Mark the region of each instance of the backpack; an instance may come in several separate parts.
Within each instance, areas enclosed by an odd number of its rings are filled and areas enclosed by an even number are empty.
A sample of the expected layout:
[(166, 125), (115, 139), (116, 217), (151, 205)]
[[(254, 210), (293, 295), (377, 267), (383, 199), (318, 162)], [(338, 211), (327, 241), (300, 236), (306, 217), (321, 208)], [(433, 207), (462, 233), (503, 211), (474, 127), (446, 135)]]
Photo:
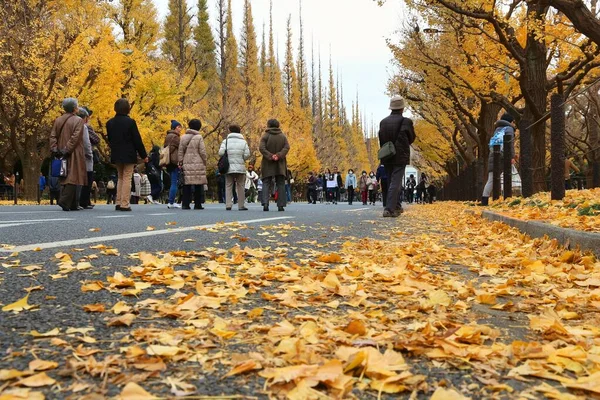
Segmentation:
[(228, 140), (226, 137), (226, 146), (224, 154), (220, 158), (217, 165), (218, 171), (221, 174), (225, 174), (229, 171), (230, 165), (228, 155)]
[(115, 184), (113, 180), (109, 180), (107, 184), (107, 189), (111, 190), (115, 189)]
[(503, 146), (504, 136), (506, 132), (508, 127), (505, 126), (497, 129), (491, 139), (489, 145), (491, 151), (495, 145), (500, 145), (500, 148), (502, 152), (503, 150)]
[(164, 167), (165, 167), (171, 164), (170, 149), (168, 145), (159, 150), (159, 166)]

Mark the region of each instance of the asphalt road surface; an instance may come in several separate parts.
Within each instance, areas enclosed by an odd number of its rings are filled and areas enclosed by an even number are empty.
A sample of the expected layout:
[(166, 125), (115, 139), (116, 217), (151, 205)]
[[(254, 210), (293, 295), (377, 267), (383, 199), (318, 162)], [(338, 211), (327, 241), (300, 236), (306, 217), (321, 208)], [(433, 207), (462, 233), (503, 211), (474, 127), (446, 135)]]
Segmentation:
[[(205, 210), (168, 209), (165, 205), (133, 205), (133, 212), (116, 212), (113, 205), (97, 205), (94, 209), (75, 212), (63, 212), (55, 206), (0, 206), (0, 253), (35, 253), (27, 255), (34, 263), (36, 258), (45, 259), (48, 251), (66, 250), (74, 248), (86, 248), (100, 243), (118, 248), (121, 252), (195, 250), (203, 246), (211, 246), (218, 237), (210, 230), (223, 224), (242, 224), (252, 228), (255, 233), (265, 232), (260, 228), (291, 222), (296, 226), (340, 226), (351, 227), (357, 224), (356, 235), (371, 234), (370, 229), (360, 229), (360, 221), (381, 218), (382, 206), (364, 206), (360, 203), (350, 206), (346, 204), (336, 205), (293, 203), (287, 207), (285, 212), (278, 212), (276, 206), (272, 204), (270, 212), (263, 212), (261, 205), (248, 204), (249, 211), (238, 211), (235, 205), (232, 211), (226, 211), (223, 204), (205, 204)], [(250, 229), (250, 238), (258, 244), (268, 244), (266, 236), (255, 236)], [(299, 237), (307, 238), (312, 235), (305, 229)]]

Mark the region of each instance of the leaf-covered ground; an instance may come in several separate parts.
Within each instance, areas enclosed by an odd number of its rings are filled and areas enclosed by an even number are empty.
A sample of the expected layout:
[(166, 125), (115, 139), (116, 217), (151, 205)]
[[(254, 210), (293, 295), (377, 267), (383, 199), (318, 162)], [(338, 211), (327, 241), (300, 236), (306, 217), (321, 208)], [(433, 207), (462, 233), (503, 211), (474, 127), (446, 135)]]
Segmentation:
[(525, 220), (536, 220), (567, 228), (600, 233), (600, 188), (585, 190), (568, 190), (563, 201), (552, 201), (549, 192), (539, 193), (529, 198), (514, 198), (492, 202), (490, 209), (505, 215)]
[[(485, 221), (464, 211), (470, 208), (456, 203), (411, 207), (399, 220), (362, 221), (371, 225), (371, 237), (355, 238), (351, 229), (340, 227), (304, 227), (290, 223), (260, 228), (258, 233), (244, 226), (215, 228), (215, 232), (240, 244), (229, 248), (200, 248), (194, 252), (120, 254), (117, 248), (99, 246), (83, 249), (64, 249), (43, 265), (29, 265), (19, 253), (0, 260), (0, 286), (22, 287), (19, 297), (0, 299), (0, 400), (56, 398), (91, 399), (115, 398), (131, 400), (187, 396), (198, 399), (271, 398), (308, 399), (348, 398), (499, 399), (600, 399), (600, 263), (592, 256), (561, 249), (555, 241), (533, 240), (504, 225)], [(296, 232), (311, 229), (313, 239), (295, 240)]]

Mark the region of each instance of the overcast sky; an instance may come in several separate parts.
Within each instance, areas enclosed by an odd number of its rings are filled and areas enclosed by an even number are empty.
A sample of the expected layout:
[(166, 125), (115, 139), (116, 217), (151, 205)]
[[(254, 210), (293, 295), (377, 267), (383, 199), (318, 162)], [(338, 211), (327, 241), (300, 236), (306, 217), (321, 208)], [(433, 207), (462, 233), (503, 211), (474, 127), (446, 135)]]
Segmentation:
[[(390, 65), (391, 55), (384, 39), (393, 37), (395, 31), (399, 29), (403, 19), (401, 0), (387, 0), (385, 6), (379, 7), (374, 0), (302, 0), (302, 10), (306, 51), (310, 66), (311, 41), (314, 41), (316, 58), (320, 47), (323, 75), (326, 80), (330, 49), (335, 73), (339, 72), (343, 80), (345, 102), (349, 113), (351, 104), (358, 91), (361, 107), (370, 122), (372, 116), (376, 123), (389, 113), (388, 108), (389, 102), (386, 93), (386, 85), (392, 69)], [(297, 52), (299, 35), (299, 8), (300, 0), (273, 0), (274, 29), (281, 63), (285, 49), (285, 39), (287, 18), (291, 13), (293, 25), (295, 53)], [(260, 46), (263, 22), (268, 30), (269, 0), (251, 0), (255, 25)], [(241, 28), (243, 12), (243, 0), (232, 0), (234, 32), (239, 36)], [(154, 0), (162, 19), (167, 13), (169, 0)], [(214, 25), (214, 19), (216, 12), (216, 0), (209, 0), (209, 12)], [(188, 0), (189, 6), (195, 6), (196, 0)]]

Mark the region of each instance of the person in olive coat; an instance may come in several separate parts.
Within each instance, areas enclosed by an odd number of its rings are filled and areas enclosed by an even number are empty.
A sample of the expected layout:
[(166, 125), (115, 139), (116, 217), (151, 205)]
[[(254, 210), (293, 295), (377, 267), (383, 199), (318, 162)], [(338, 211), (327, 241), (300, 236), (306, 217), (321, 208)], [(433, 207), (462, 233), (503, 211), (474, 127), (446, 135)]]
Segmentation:
[(131, 184), (134, 167), (138, 161), (138, 156), (147, 163), (148, 161), (147, 153), (144, 146), (135, 120), (129, 117), (130, 105), (127, 99), (121, 98), (116, 101), (114, 108), (116, 116), (109, 120), (106, 125), (109, 145), (111, 150), (111, 161), (116, 167), (118, 175), (116, 202), (116, 211), (131, 211), (130, 204)]
[(278, 194), (277, 203), (279, 211), (283, 211), (286, 204), (286, 197), (285, 184), (287, 169), (287, 162), (286, 158), (290, 148), (287, 138), (280, 128), (280, 123), (275, 119), (270, 119), (267, 124), (267, 130), (261, 139), (259, 149), (263, 157), (262, 159), (261, 168), (263, 180), (263, 197), (264, 211), (269, 211), (269, 200), (271, 191), (270, 187), (273, 181), (269, 178), (275, 178)]

